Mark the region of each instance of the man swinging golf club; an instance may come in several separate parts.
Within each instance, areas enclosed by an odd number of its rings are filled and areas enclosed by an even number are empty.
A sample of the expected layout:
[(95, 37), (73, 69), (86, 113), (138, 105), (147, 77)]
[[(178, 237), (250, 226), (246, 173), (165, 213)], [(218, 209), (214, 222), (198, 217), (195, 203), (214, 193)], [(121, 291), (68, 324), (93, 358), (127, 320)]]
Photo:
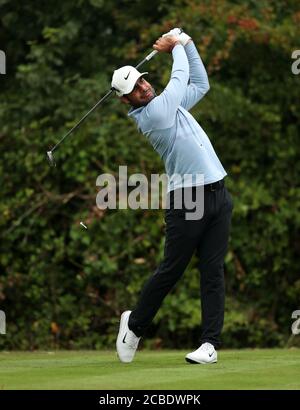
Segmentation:
[(204, 176), (201, 187), (204, 197), (204, 209), (203, 216), (197, 220), (186, 220), (183, 215), (186, 209), (175, 209), (174, 204), (175, 192), (183, 196), (188, 189), (194, 198), (200, 186), (195, 177), (187, 183), (175, 181), (168, 189), (170, 197), (170, 206), (165, 215), (166, 231), (164, 258), (154, 273), (146, 282), (134, 309), (125, 311), (121, 316), (119, 332), (116, 344), (118, 356), (121, 361), (127, 363), (133, 360), (139, 341), (152, 321), (166, 296), (182, 276), (194, 252), (199, 256), (202, 321), (202, 331), (199, 349), (185, 355), (186, 362), (206, 364), (218, 362), (216, 349), (220, 346), (220, 338), (224, 317), (224, 259), (227, 249), (233, 204), (231, 197), (224, 184), (224, 178), (227, 174), (217, 156), (207, 135), (189, 112), (192, 107), (203, 98), (209, 89), (209, 85), (206, 71), (192, 39), (179, 29), (174, 29), (157, 40), (153, 47), (156, 51), (171, 53), (173, 58), (171, 77), (164, 91), (157, 97), (151, 84), (144, 78), (145, 73), (141, 73), (131, 66), (122, 67), (113, 73), (112, 86), (123, 103), (129, 104), (131, 108), (128, 115), (135, 120), (140, 131), (145, 135), (164, 161), (169, 180), (175, 175), (192, 174), (193, 177), (200, 174)]

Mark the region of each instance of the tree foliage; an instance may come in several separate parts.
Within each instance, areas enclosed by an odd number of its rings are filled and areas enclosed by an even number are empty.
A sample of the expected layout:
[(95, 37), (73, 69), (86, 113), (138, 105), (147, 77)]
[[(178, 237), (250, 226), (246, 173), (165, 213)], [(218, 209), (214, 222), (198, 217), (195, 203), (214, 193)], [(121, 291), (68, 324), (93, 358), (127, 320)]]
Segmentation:
[[(0, 0), (0, 47), (7, 55), (7, 75), (1, 75), (0, 128), (1, 157), (0, 162), (1, 188), (0, 216), (1, 238), (0, 269), (0, 307), (7, 315), (7, 336), (0, 336), (0, 346), (7, 349), (66, 348), (97, 348), (114, 346), (120, 312), (134, 306), (143, 283), (155, 269), (163, 254), (164, 236), (163, 210), (99, 210), (95, 202), (97, 191), (95, 183), (98, 175), (107, 172), (117, 175), (119, 165), (128, 165), (128, 173), (164, 173), (163, 164), (148, 142), (127, 118), (127, 109), (115, 97), (107, 101), (57, 151), (58, 168), (50, 169), (45, 159), (45, 152), (109, 89), (112, 70), (125, 64), (137, 64), (150, 50), (157, 37), (171, 28), (181, 26), (192, 36), (208, 70), (211, 90), (192, 113), (207, 132), (228, 174), (226, 181), (234, 200), (234, 211), (229, 252), (226, 258), (226, 283), (227, 293), (226, 316), (223, 335), (224, 346), (232, 347), (284, 345), (290, 337), (291, 312), (299, 307), (300, 285), (298, 264), (300, 245), (299, 85), (300, 77), (291, 72), (291, 52), (299, 48), (300, 6), (295, 0), (246, 1), (226, 0), (127, 1), (81, 0), (16, 2), (11, 0)], [(183, 278), (165, 300), (150, 329), (145, 344), (161, 347), (181, 347), (198, 343), (200, 322), (199, 277), (194, 258)], [(157, 55), (147, 66), (150, 81), (160, 93), (170, 76), (171, 60), (170, 55)], [(79, 226), (80, 220), (88, 224), (88, 231)]]

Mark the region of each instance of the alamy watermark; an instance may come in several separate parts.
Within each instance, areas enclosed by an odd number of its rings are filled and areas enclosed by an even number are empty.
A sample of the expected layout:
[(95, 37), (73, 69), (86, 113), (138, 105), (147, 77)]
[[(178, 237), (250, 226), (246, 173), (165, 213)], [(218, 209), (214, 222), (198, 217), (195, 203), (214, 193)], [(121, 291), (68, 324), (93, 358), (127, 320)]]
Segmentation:
[[(162, 208), (183, 209), (185, 212), (185, 220), (198, 220), (202, 218), (204, 213), (204, 174), (173, 174), (170, 178), (165, 174), (151, 174), (150, 180), (142, 173), (133, 174), (128, 178), (127, 170), (127, 166), (119, 166), (118, 178), (111, 174), (106, 173), (98, 176), (96, 182), (96, 186), (103, 188), (98, 192), (96, 199), (97, 207), (102, 210), (107, 208), (112, 209), (157, 209)], [(194, 196), (191, 187), (198, 186), (194, 191)], [(129, 193), (128, 187), (135, 187)], [(182, 191), (181, 187), (188, 188)], [(172, 199), (169, 192), (172, 191)]]
[(300, 334), (300, 310), (296, 310), (292, 313), (291, 317), (292, 319), (296, 319), (293, 323), (291, 327), (291, 330), (293, 335), (297, 335)]
[(0, 310), (0, 334), (6, 334), (6, 316), (4, 311)]
[(0, 74), (6, 74), (6, 55), (4, 51), (0, 50)]
[(294, 75), (298, 75), (300, 72), (300, 50), (294, 50), (292, 53), (291, 58), (297, 60), (292, 63), (291, 70)]

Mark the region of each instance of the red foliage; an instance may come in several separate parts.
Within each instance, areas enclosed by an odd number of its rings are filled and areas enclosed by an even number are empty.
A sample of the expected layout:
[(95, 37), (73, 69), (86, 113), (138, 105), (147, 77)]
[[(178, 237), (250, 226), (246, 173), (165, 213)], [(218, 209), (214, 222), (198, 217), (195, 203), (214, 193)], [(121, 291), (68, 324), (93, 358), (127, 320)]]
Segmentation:
[(245, 30), (250, 31), (252, 31), (258, 29), (259, 26), (257, 21), (255, 19), (245, 18), (243, 19), (239, 19), (238, 21), (238, 25)]
[(300, 23), (300, 11), (296, 12), (293, 16), (293, 19), (295, 23)]
[(238, 21), (237, 17), (233, 15), (229, 15), (227, 18), (227, 23), (230, 24), (236, 24)]

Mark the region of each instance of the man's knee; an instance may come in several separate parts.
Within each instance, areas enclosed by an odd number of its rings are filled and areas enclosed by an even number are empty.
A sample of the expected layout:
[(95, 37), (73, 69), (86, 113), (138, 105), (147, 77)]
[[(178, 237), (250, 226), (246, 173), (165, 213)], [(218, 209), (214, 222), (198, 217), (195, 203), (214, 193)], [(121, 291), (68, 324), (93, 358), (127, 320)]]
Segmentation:
[(224, 263), (213, 262), (207, 263), (202, 263), (200, 262), (198, 266), (201, 276), (205, 276), (209, 280), (214, 280), (218, 278), (221, 279), (224, 277)]

